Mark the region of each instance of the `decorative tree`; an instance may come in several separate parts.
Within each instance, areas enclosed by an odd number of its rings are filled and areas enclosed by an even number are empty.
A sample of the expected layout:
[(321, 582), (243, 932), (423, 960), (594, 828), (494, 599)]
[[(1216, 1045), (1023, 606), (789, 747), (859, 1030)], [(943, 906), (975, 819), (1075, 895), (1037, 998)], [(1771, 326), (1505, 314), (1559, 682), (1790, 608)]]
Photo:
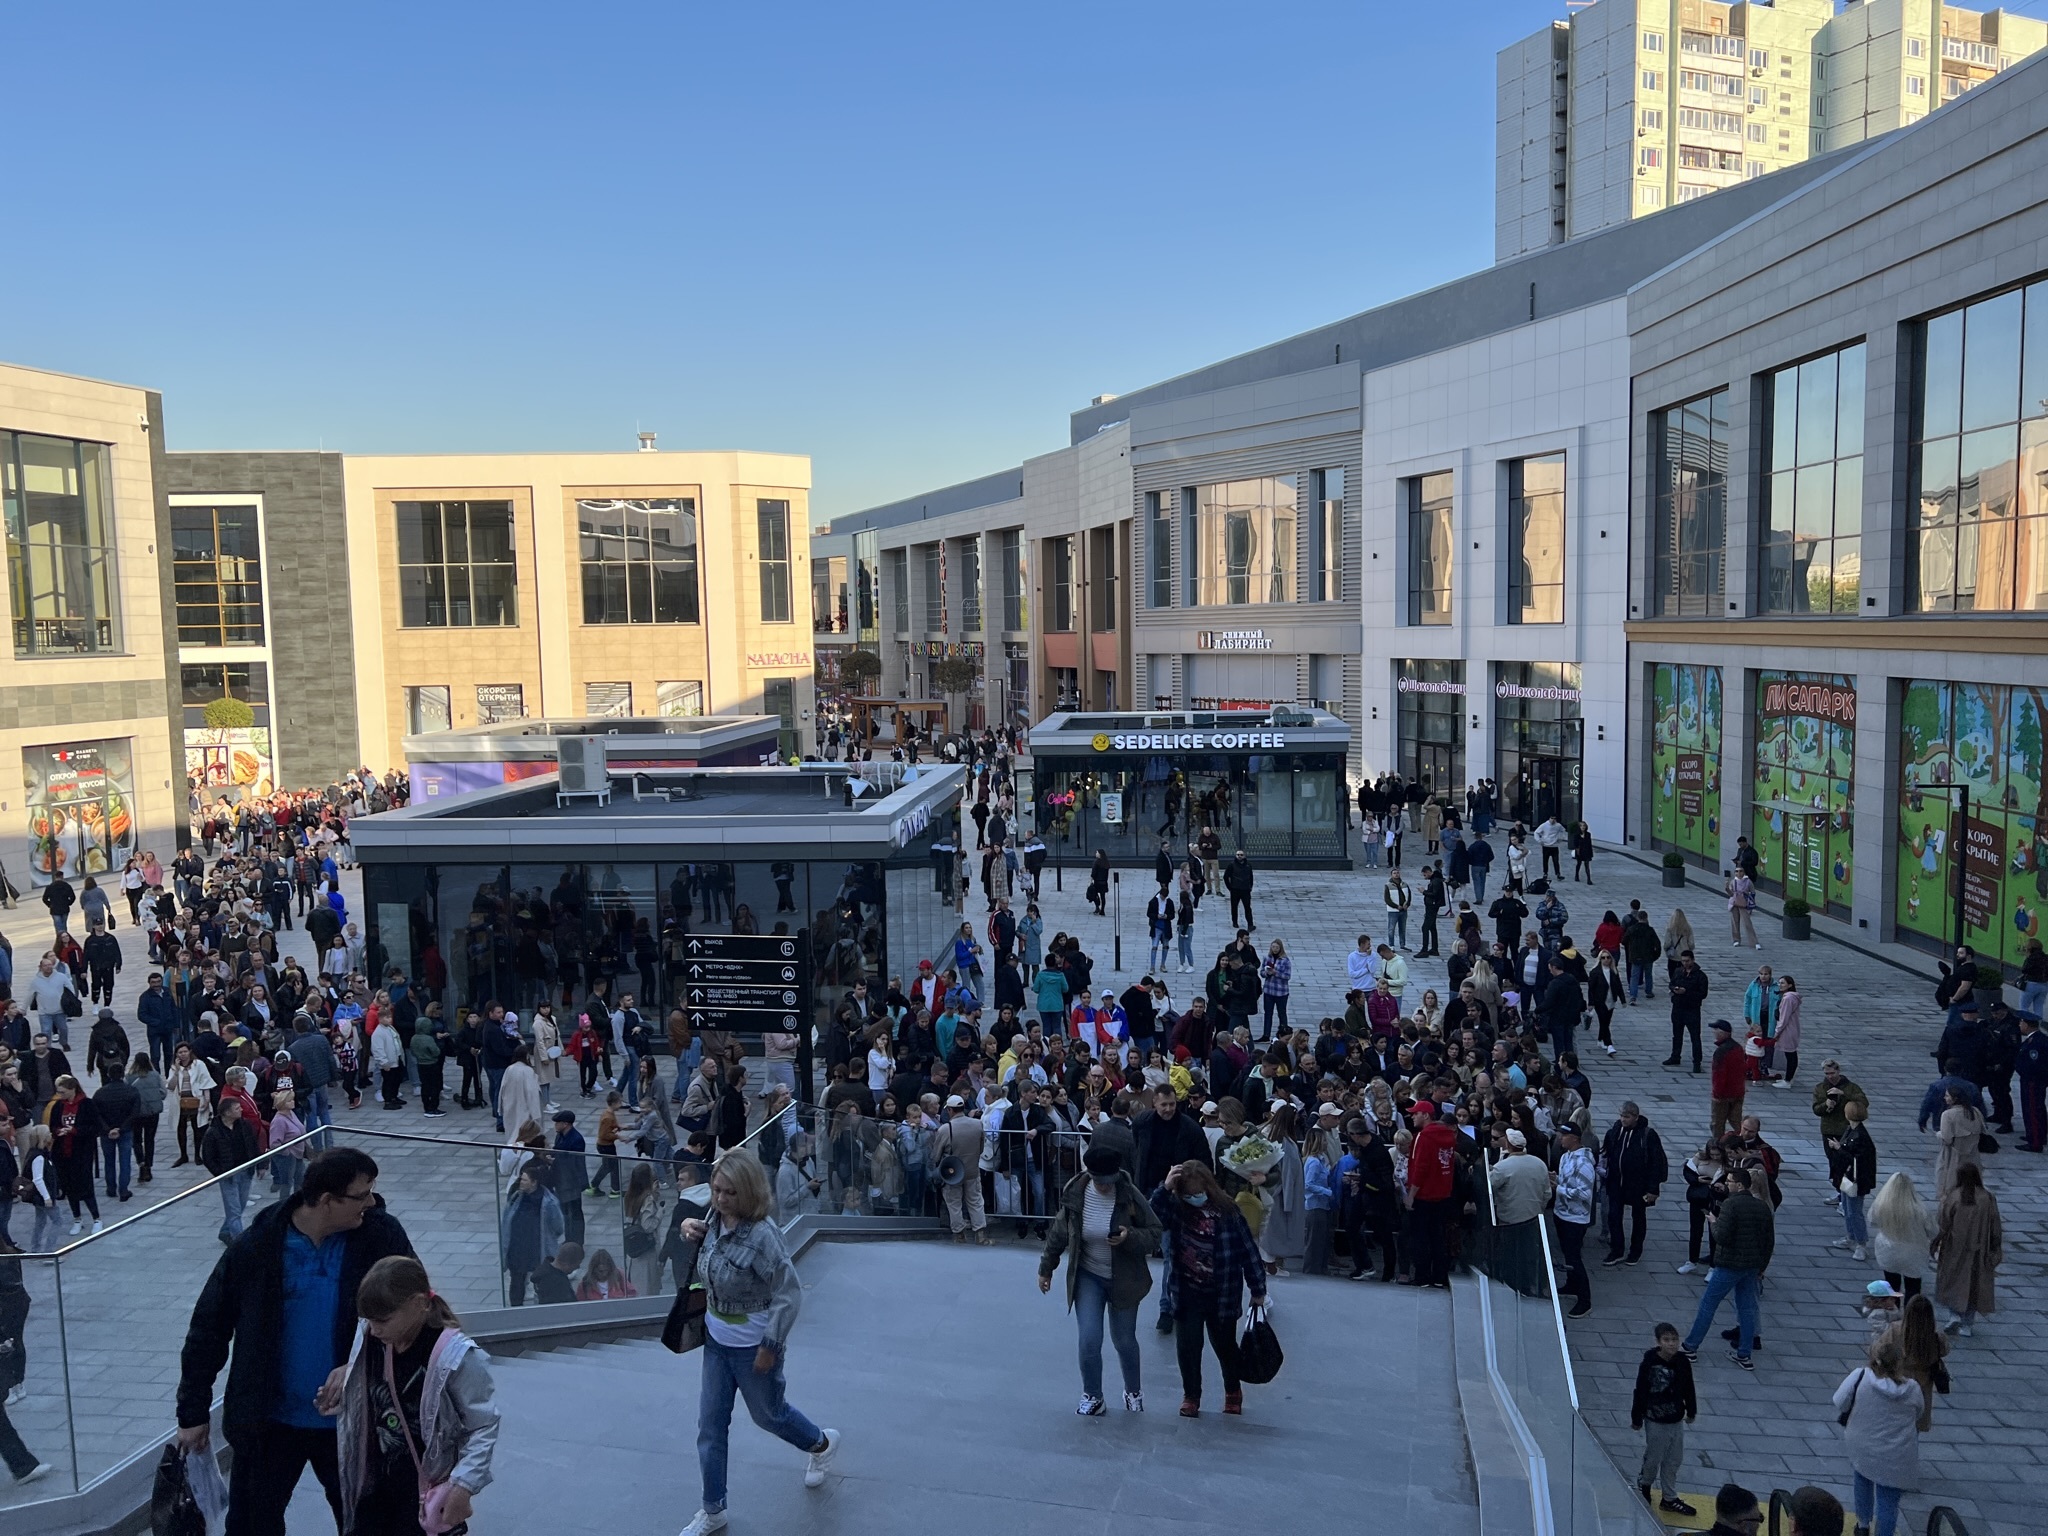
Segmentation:
[(966, 693), (972, 688), (979, 675), (979, 669), (973, 661), (965, 658), (947, 658), (934, 663), (932, 670), (933, 683), (943, 692), (949, 695)]
[(254, 709), (244, 701), (228, 697), (222, 697), (208, 703), (204, 708), (203, 717), (207, 728), (217, 730), (248, 729), (255, 725)]
[(873, 652), (856, 649), (847, 652), (839, 658), (838, 667), (840, 680), (855, 692), (865, 692), (882, 674), (882, 659)]

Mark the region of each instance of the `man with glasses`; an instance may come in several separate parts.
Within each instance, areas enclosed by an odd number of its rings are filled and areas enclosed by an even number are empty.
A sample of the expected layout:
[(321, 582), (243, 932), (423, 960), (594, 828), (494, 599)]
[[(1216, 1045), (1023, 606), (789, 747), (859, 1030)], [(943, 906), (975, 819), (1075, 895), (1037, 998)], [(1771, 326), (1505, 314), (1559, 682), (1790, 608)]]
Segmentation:
[(230, 1368), (222, 1413), (222, 1429), (234, 1451), (226, 1536), (285, 1536), (285, 1511), (309, 1461), (341, 1526), (335, 1425), (345, 1364), (357, 1328), (356, 1295), (364, 1275), (380, 1258), (413, 1253), (407, 1235), (375, 1195), (378, 1164), (359, 1149), (344, 1147), (321, 1152), (309, 1160), (299, 1192), (267, 1208), (219, 1259), (194, 1309), (183, 1351), (177, 1400), (178, 1444), (190, 1451), (208, 1447), (214, 1382), (224, 1364)]
[(1725, 1483), (1717, 1494), (1715, 1502), (1715, 1522), (1706, 1536), (1757, 1536), (1766, 1518), (1756, 1495), (1739, 1484)]

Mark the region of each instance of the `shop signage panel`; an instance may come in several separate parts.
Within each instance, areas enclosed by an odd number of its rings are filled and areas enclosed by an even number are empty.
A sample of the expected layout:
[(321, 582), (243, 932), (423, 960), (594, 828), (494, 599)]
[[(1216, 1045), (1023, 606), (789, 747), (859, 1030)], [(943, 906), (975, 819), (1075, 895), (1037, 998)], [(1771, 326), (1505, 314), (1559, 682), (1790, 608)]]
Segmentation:
[(685, 959), (681, 969), (682, 1005), (692, 1028), (744, 1032), (797, 1031), (807, 1026), (811, 1001), (808, 948), (803, 936), (769, 936), (704, 933), (690, 935), (684, 942)]

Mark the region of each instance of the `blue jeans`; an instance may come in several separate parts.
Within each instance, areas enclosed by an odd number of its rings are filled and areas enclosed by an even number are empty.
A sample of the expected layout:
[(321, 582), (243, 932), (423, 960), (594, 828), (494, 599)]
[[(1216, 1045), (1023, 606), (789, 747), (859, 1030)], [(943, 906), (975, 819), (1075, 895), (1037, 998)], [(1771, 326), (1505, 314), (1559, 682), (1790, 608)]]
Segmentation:
[(504, 1129), (499, 1109), (500, 1088), (506, 1067), (487, 1067), (485, 1069), (490, 1105), (499, 1131)]
[(38, 1031), (49, 1036), (53, 1044), (68, 1052), (70, 1048), (69, 1029), (70, 1017), (61, 1012), (37, 1014)]
[(1149, 950), (1148, 967), (1155, 971), (1163, 969), (1168, 962), (1168, 957), (1172, 946), (1170, 939), (1155, 938), (1150, 941)]
[(1278, 1017), (1279, 1029), (1284, 1034), (1288, 1031), (1287, 1011), (1288, 997), (1263, 994), (1263, 1032), (1261, 1038), (1272, 1034), (1276, 1012)]
[[(328, 1090), (324, 1087), (308, 1090), (304, 1106), (305, 1112), (303, 1122), (309, 1133), (333, 1126)], [(331, 1143), (331, 1136), (320, 1136), (309, 1145), (315, 1150), (325, 1150)]]
[(1852, 1468), (1854, 1510), (1856, 1524), (1870, 1528), (1874, 1536), (1894, 1536), (1902, 1493), (1900, 1489), (1874, 1483)]
[(1363, 857), (1362, 868), (1381, 868), (1381, 843), (1377, 834), (1370, 834), (1363, 839)]
[(1079, 1335), (1079, 1360), (1084, 1393), (1098, 1399), (1102, 1397), (1104, 1321), (1107, 1312), (1109, 1334), (1116, 1350), (1125, 1391), (1133, 1394), (1141, 1392), (1141, 1357), (1136, 1335), (1137, 1307), (1120, 1310), (1109, 1305), (1108, 1283), (1085, 1269), (1080, 1274), (1075, 1306)]
[(634, 1108), (639, 1108), (638, 1093), (638, 1070), (640, 1058), (638, 1052), (630, 1048), (626, 1048), (623, 1053), (622, 1074), (623, 1089), (626, 1104)]
[(148, 1033), (149, 1052), (160, 1072), (168, 1072), (174, 1061), (177, 1036), (175, 1031), (161, 1031), (152, 1029)]
[(246, 1172), (228, 1175), (219, 1185), (224, 1212), (224, 1219), (218, 1234), (223, 1241), (230, 1241), (240, 1236), (243, 1230), (242, 1215), (248, 1199), (252, 1175)]
[(132, 1182), (133, 1132), (125, 1125), (114, 1139), (103, 1139), (101, 1146), (105, 1186), (108, 1196), (123, 1196), (131, 1192)]
[(1407, 945), (1407, 909), (1396, 911), (1389, 910), (1387, 917), (1389, 945), (1397, 949), (1405, 949)]
[(1192, 967), (1194, 963), (1192, 929), (1179, 933), (1177, 942), (1179, 961), (1184, 965)]
[(1736, 1349), (1743, 1358), (1748, 1358), (1760, 1329), (1760, 1272), (1753, 1270), (1734, 1270), (1716, 1266), (1710, 1270), (1706, 1287), (1690, 1332), (1684, 1342), (1686, 1350), (1697, 1351), (1723, 1300), (1733, 1291), (1740, 1333)]
[(1850, 1241), (1858, 1246), (1866, 1245), (1869, 1241), (1864, 1209), (1865, 1197), (1844, 1195), (1841, 1200), (1841, 1210), (1844, 1218), (1846, 1235)]
[(1476, 907), (1484, 903), (1486, 881), (1488, 877), (1488, 868), (1473, 867), (1469, 873), (1474, 893), (1473, 900)]
[(702, 1347), (703, 1358), (697, 1443), (702, 1481), (702, 1508), (707, 1511), (723, 1511), (727, 1496), (728, 1443), (735, 1393), (743, 1398), (756, 1425), (807, 1453), (825, 1438), (821, 1430), (786, 1401), (782, 1356), (779, 1352), (772, 1372), (755, 1371), (755, 1348), (731, 1348), (707, 1337)]
[(1649, 963), (1640, 964), (1630, 961), (1627, 967), (1629, 1000), (1634, 1003), (1640, 995), (1654, 998), (1653, 969)]

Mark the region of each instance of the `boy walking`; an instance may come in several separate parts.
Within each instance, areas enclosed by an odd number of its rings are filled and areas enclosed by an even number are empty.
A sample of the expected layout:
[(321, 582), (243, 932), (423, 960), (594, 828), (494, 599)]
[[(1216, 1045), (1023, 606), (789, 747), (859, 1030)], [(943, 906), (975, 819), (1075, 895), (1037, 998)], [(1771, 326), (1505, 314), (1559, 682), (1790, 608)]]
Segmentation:
[(1697, 1409), (1693, 1373), (1676, 1326), (1661, 1322), (1655, 1329), (1655, 1345), (1646, 1351), (1639, 1365), (1631, 1408), (1631, 1425), (1645, 1434), (1645, 1451), (1639, 1474), (1639, 1488), (1646, 1502), (1651, 1499), (1653, 1480), (1662, 1492), (1658, 1508), (1667, 1513), (1691, 1516), (1697, 1511), (1677, 1496), (1676, 1477), (1683, 1458), (1684, 1425), (1696, 1419)]

